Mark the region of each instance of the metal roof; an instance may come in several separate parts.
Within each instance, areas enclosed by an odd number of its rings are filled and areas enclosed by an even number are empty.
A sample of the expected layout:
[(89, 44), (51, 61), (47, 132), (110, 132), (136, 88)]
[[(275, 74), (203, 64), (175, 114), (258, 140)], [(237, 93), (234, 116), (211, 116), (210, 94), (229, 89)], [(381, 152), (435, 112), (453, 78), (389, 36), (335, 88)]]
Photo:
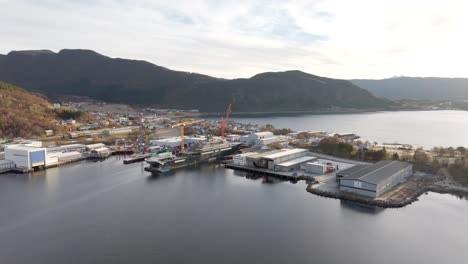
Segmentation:
[(266, 132), (259, 132), (253, 133), (258, 136), (262, 136), (273, 135), (273, 133), (268, 131), (264, 131)]
[(349, 168), (342, 170), (336, 173), (337, 176), (347, 176), (357, 172), (370, 166), (370, 165), (359, 164), (354, 166), (353, 166)]
[(11, 145), (6, 148), (5, 149), (5, 150), (9, 149), (14, 150), (20, 150), (27, 151), (31, 152), (40, 151), (46, 150), (46, 148), (40, 147), (27, 146), (21, 145), (17, 145), (11, 146)]
[(287, 167), (299, 164), (312, 160), (316, 159), (316, 157), (310, 156), (306, 156), (302, 157), (288, 161), (280, 163), (275, 166), (278, 166)]
[(247, 158), (252, 159), (263, 158), (265, 156), (272, 155), (272, 154), (281, 152), (281, 150), (269, 150), (271, 151), (262, 152), (258, 152), (255, 154), (247, 156)]
[(381, 161), (377, 163), (369, 166), (368, 166), (349, 175), (342, 178), (342, 180), (360, 180), (368, 183), (377, 185), (383, 180), (408, 167), (412, 165), (406, 162), (396, 161)]
[(235, 155), (236, 158), (236, 156), (239, 157), (247, 157), (259, 154), (258, 152), (245, 152), (247, 153), (243, 153)]
[(263, 156), (264, 159), (274, 160), (275, 159), (286, 156), (295, 154), (304, 152), (308, 152), (308, 150), (307, 149), (303, 149), (295, 148), (297, 149), (292, 149), (284, 150), (280, 152), (269, 155)]

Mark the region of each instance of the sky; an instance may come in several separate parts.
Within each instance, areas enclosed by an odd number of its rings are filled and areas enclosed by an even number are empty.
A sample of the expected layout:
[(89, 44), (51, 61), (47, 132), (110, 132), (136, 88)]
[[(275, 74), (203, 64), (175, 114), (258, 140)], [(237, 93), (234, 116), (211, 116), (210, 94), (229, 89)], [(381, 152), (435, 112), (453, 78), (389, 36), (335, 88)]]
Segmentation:
[(265, 0), (250, 1), (238, 0), (175, 0), (171, 1), (105, 0), (0, 0), (0, 55), (14, 50), (47, 49), (57, 52), (65, 48), (91, 49), (111, 57), (147, 60), (155, 64), (177, 70), (201, 73), (224, 78), (243, 78), (270, 71), (300, 70), (317, 75), (343, 79), (366, 78), (378, 79), (399, 76), (467, 77), (468, 45), (468, 1), (462, 0), (314, 0)]

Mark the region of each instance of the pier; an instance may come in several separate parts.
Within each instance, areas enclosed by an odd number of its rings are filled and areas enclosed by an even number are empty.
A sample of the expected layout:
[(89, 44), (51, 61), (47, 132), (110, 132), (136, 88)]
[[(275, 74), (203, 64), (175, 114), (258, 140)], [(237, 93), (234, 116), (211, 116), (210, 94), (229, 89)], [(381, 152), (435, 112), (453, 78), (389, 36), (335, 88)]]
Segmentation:
[(310, 181), (314, 181), (314, 177), (305, 175), (300, 175), (296, 173), (292, 173), (276, 171), (268, 169), (260, 168), (255, 168), (239, 165), (230, 164), (226, 164), (225, 167), (226, 168), (244, 172), (251, 173), (259, 175), (269, 176), (285, 180), (295, 181), (302, 180)]
[(128, 157), (123, 160), (123, 164), (129, 164), (143, 161), (147, 158), (151, 157), (152, 154), (150, 153), (146, 153), (148, 154), (134, 154)]

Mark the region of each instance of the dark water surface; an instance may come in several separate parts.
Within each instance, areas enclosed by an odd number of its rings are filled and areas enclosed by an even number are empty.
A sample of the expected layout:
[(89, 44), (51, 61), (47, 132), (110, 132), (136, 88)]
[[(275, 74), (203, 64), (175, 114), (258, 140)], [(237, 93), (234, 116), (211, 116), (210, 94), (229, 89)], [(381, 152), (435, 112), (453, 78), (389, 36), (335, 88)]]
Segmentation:
[(262, 178), (254, 180), (239, 176), (221, 167), (207, 166), (178, 171), (175, 175), (153, 178), (142, 171), (142, 164), (123, 165), (113, 157), (103, 162), (84, 162), (38, 172), (31, 176), (8, 174), (0, 175), (0, 263), (357, 263), (468, 263), (468, 201), (449, 195), (430, 194), (422, 196), (420, 201), (401, 209), (372, 209), (312, 195), (305, 191), (305, 183), (274, 182), (266, 184)]
[[(278, 128), (290, 128), (294, 130), (322, 130), (332, 133), (349, 132), (358, 134), (364, 139), (372, 142), (376, 141), (380, 143), (399, 143), (412, 144), (426, 148), (431, 148), (435, 146), (453, 147), (462, 146), (468, 147), (468, 111), (456, 111), (449, 110), (445, 111), (408, 111), (361, 113), (353, 114), (322, 114), (287, 116), (268, 116), (246, 117), (232, 117), (231, 119), (245, 123), (258, 124), (271, 124)], [(213, 117), (210, 119), (217, 119)]]

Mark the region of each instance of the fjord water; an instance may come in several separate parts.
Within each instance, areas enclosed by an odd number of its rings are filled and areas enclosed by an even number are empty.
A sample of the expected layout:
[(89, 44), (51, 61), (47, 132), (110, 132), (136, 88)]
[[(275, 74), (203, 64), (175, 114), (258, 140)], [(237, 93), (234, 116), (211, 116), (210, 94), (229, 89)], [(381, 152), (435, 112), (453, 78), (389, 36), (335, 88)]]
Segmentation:
[(293, 183), (262, 179), (248, 179), (223, 168), (212, 165), (181, 170), (173, 175), (150, 177), (142, 169), (142, 164), (122, 165), (121, 160), (112, 157), (104, 162), (83, 162), (26, 175), (5, 174), (0, 176), (0, 263), (258, 263), (438, 263), (465, 263), (468, 258), (466, 228), (468, 221), (468, 201), (454, 196), (431, 193), (421, 197), (420, 201), (401, 209), (379, 209), (363, 207), (333, 199), (319, 197), (305, 192), (305, 182)]
[(435, 146), (452, 147), (463, 146), (468, 147), (468, 111), (460, 111), (445, 110), (441, 111), (409, 111), (387, 112), (379, 112), (348, 114), (324, 114), (285, 116), (232, 117), (233, 120), (245, 123), (258, 124), (271, 124), (278, 128), (290, 128), (294, 130), (322, 130), (331, 133), (349, 132), (358, 134), (364, 139), (372, 142), (376, 141), (380, 143), (392, 143), (396, 142), (400, 143), (417, 145), (426, 148), (431, 148)]

